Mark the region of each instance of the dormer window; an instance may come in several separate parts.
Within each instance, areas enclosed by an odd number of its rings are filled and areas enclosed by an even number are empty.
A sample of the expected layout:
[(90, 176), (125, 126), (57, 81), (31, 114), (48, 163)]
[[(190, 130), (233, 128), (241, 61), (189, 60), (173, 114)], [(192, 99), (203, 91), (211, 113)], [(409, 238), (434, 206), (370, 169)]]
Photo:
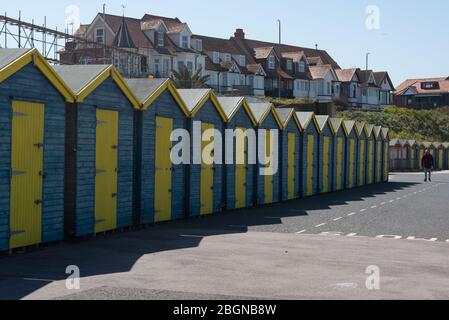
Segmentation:
[(182, 48), (187, 49), (189, 48), (189, 40), (188, 36), (182, 36)]
[(440, 89), (439, 82), (423, 82), (421, 85), (421, 89), (426, 90), (438, 90)]
[(219, 52), (213, 52), (213, 63), (218, 64), (220, 59), (220, 55)]
[(287, 60), (286, 65), (288, 71), (293, 71), (293, 61), (291, 60)]
[(104, 29), (100, 28), (98, 28), (97, 30), (96, 28), (95, 39), (95, 40), (97, 43), (104, 44), (105, 40), (104, 41), (105, 35)]
[(268, 57), (268, 68), (271, 69), (275, 69), (275, 57), (272, 55)]
[(300, 73), (304, 73), (305, 71), (305, 63), (302, 59), (299, 63), (298, 70)]
[(198, 39), (197, 38), (195, 42), (196, 44), (195, 49), (199, 51), (202, 51), (203, 50), (202, 41), (203, 40)]
[(226, 62), (230, 62), (231, 60), (231, 55), (227, 53), (223, 55), (224, 58), (222, 59)]
[(240, 66), (245, 66), (246, 64), (246, 60), (245, 56), (241, 55), (238, 57), (238, 62)]
[(159, 31), (158, 33), (157, 31), (157, 46), (160, 47), (164, 47), (164, 32)]

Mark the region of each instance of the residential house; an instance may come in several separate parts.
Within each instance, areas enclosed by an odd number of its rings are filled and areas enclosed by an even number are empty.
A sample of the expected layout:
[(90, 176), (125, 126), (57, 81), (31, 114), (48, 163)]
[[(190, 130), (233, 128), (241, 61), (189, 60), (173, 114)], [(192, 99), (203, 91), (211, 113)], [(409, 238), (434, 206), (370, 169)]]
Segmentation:
[(361, 100), (360, 96), (361, 96), (360, 80), (358, 75), (359, 69), (355, 68), (351, 68), (349, 69), (339, 69), (335, 70), (337, 77), (341, 84), (340, 99), (341, 100), (347, 103), (347, 105), (353, 107), (357, 107), (360, 100)]
[(362, 93), (359, 98), (358, 104), (361, 108), (366, 109), (379, 109), (380, 105), (380, 101), (379, 97), (380, 91), (379, 87), (376, 81), (376, 78), (372, 70), (358, 70), (358, 76), (360, 81), (361, 93)]
[[(265, 94), (268, 96), (290, 98), (295, 97), (304, 98), (304, 91), (309, 91), (305, 83), (303, 93), (298, 92), (302, 90), (295, 90), (295, 85), (297, 86), (300, 80), (306, 80), (309, 66), (311, 61), (313, 66), (319, 66), (325, 64), (331, 65), (335, 69), (340, 69), (338, 65), (326, 51), (287, 45), (247, 39), (242, 29), (237, 29), (234, 35), (231, 39), (242, 53), (249, 59), (253, 59), (262, 65), (267, 75), (265, 79)], [(306, 72), (302, 72), (303, 67), (301, 62), (305, 62), (304, 68), (306, 68)], [(306, 59), (299, 58), (302, 53)]]
[(383, 71), (385, 72), (374, 72), (374, 76), (376, 80), (376, 82), (379, 87), (379, 103), (381, 108), (391, 105), (392, 101), (392, 94), (391, 94), (395, 89), (393, 84), (389, 76), (388, 72)]
[(137, 76), (148, 73), (149, 62), (149, 58), (154, 52), (153, 44), (151, 42), (140, 29), (140, 20), (137, 19), (104, 14), (98, 14), (91, 24), (83, 25), (76, 31), (75, 36), (85, 39), (88, 43), (75, 41), (66, 43), (66, 48), (59, 52), (61, 64), (114, 64), (120, 72), (126, 76)]
[(236, 94), (261, 96), (265, 95), (264, 88), (264, 81), (266, 74), (261, 64), (257, 63), (252, 59), (249, 59), (238, 50), (233, 41), (226, 39), (216, 38), (198, 35), (194, 35), (192, 39), (201, 45), (202, 51), (206, 57), (205, 62), (205, 73), (210, 76), (208, 84), (219, 93), (225, 93), (236, 92)]
[(293, 94), (294, 98), (299, 99), (310, 100), (311, 87), (310, 84), (312, 79), (310, 73), (308, 61), (303, 51), (296, 52), (286, 52), (281, 54), (282, 58), (282, 67), (288, 74), (294, 78), (293, 89)]
[(312, 79), (311, 83), (310, 98), (318, 100), (320, 102), (331, 102), (335, 98), (339, 98), (340, 94), (340, 83), (336, 73), (332, 66), (328, 64), (324, 65), (318, 66), (313, 66), (309, 67), (310, 72)]
[[(152, 75), (156, 77), (170, 77), (172, 69), (178, 71), (184, 66), (193, 72), (199, 69), (204, 69), (205, 63), (205, 58), (200, 51), (192, 47), (195, 43), (191, 39), (192, 33), (187, 24), (182, 22), (177, 18), (170, 18), (151, 15), (146, 15), (141, 19), (99, 13), (90, 25), (83, 25), (76, 31), (76, 35), (98, 45), (72, 42), (66, 49), (60, 52), (60, 59), (62, 63), (69, 64), (113, 63), (123, 75), (134, 77)], [(115, 48), (121, 48), (118, 52)]]
[(394, 93), (394, 104), (398, 106), (410, 108), (424, 108), (428, 109), (441, 107), (445, 106), (449, 106), (449, 77), (447, 78), (442, 77), (440, 78), (409, 79), (405, 81), (397, 87)]
[[(153, 68), (152, 73), (157, 77), (165, 77), (170, 76), (170, 70), (180, 71), (185, 66), (189, 71), (193, 73), (200, 69), (204, 71), (205, 65), (205, 56), (201, 54), (201, 47), (194, 41), (192, 41), (192, 32), (187, 23), (184, 23), (177, 18), (170, 18), (146, 14), (141, 20), (141, 29), (154, 45), (157, 52), (152, 58), (152, 64)], [(171, 56), (171, 60), (167, 61), (167, 55)]]

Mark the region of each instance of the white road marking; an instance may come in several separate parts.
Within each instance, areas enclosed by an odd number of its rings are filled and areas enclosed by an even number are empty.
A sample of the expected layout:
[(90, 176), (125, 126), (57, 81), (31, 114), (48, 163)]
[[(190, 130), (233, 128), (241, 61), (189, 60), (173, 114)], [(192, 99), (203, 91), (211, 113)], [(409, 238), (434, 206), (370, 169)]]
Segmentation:
[(347, 215), (349, 216), (353, 216), (357, 214), (354, 212), (349, 214)]
[(394, 203), (396, 201), (394, 200), (390, 200), (389, 203)]
[(315, 227), (315, 228), (319, 228), (326, 225), (328, 223), (324, 223), (320, 224), (316, 226)]
[(382, 206), (386, 205), (386, 202), (382, 202), (381, 205)]
[(375, 205), (370, 208), (373, 209), (377, 208), (377, 205)]
[(366, 212), (367, 210), (368, 209), (364, 209), (360, 210), (360, 212)]
[(181, 233), (180, 237), (191, 238), (204, 238), (207, 236), (197, 235), (182, 235)]
[(306, 232), (307, 232), (307, 230), (303, 230), (296, 233), (297, 234), (302, 234)]
[(344, 218), (342, 217), (340, 217), (333, 220), (334, 221), (338, 221)]
[(51, 283), (53, 282), (57, 282), (57, 280), (43, 279), (26, 278), (23, 278), (24, 281), (28, 281), (43, 282)]

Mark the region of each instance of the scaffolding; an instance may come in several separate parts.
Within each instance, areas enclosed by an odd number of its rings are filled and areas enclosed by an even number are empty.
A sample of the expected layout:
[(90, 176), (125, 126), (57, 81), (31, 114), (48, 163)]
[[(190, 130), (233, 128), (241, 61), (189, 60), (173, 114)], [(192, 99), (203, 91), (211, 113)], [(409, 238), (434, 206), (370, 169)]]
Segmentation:
[(114, 64), (121, 73), (126, 77), (144, 77), (148, 75), (148, 60), (149, 52), (145, 55), (140, 52), (136, 49), (132, 49), (110, 46), (89, 40), (75, 34), (69, 34), (68, 28), (63, 32), (56, 29), (51, 29), (47, 27), (47, 20), (44, 16), (44, 25), (39, 25), (35, 24), (33, 19), (30, 23), (22, 20), (20, 11), (17, 19), (8, 17), (6, 13), (0, 16), (0, 48), (35, 48), (39, 50), (46, 60), (53, 64)]

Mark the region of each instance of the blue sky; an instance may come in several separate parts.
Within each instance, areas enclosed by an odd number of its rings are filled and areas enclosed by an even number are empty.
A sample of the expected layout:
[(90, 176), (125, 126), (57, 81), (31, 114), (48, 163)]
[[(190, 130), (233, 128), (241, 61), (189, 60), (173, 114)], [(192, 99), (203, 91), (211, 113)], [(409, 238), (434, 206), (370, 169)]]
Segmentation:
[[(227, 38), (232, 35), (237, 27), (244, 28), (248, 38), (272, 41), (277, 41), (278, 33), (276, 20), (281, 19), (283, 23), (283, 42), (314, 48), (317, 43), (321, 49), (326, 49), (342, 67), (365, 67), (365, 54), (370, 51), (370, 68), (389, 71), (393, 81), (397, 85), (406, 78), (440, 76), (449, 76), (449, 16), (449, 0), (430, 0), (426, 1), (408, 0), (317, 0), (313, 1), (291, 0), (263, 1), (249, 0), (205, 1), (197, 0), (182, 1), (174, 0), (167, 1), (155, 0), (136, 1), (128, 0), (44, 0), (34, 1), (16, 0), (14, 1), (2, 1), (2, 11), (6, 11), (12, 18), (18, 16), (18, 11), (22, 10), (23, 20), (28, 21), (34, 18), (35, 22), (41, 24), (46, 14), (48, 26), (63, 29), (67, 17), (66, 8), (70, 5), (77, 5), (80, 9), (81, 23), (89, 23), (102, 8), (103, 3), (107, 4), (107, 13), (122, 14), (122, 4), (126, 4), (125, 15), (140, 18), (145, 13), (177, 17), (188, 23), (194, 33)], [(366, 22), (371, 16), (366, 13), (367, 7), (373, 5), (379, 8), (379, 29), (367, 29)]]

